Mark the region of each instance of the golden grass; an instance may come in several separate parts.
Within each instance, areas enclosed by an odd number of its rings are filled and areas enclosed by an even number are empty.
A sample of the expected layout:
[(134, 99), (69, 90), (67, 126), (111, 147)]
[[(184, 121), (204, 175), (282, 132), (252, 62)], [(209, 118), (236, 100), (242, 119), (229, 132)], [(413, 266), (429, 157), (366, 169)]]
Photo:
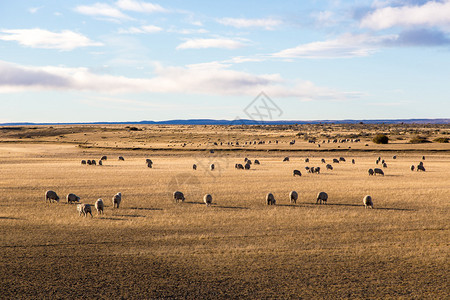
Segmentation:
[[(417, 298), (440, 299), (448, 298), (449, 197), (450, 191), (450, 155), (446, 152), (417, 152), (397, 151), (396, 145), (384, 145), (383, 152), (274, 152), (259, 151), (221, 152), (166, 150), (157, 151), (81, 148), (73, 143), (0, 143), (0, 228), (2, 238), (0, 242), (1, 290), (2, 298), (126, 298), (135, 299), (158, 298), (346, 298)], [(70, 192), (77, 194), (83, 202), (93, 204), (97, 198), (103, 198), (106, 205), (104, 216), (78, 217), (75, 205), (65, 204), (65, 196)], [(375, 167), (375, 159), (380, 155), (387, 160), (386, 177), (369, 177), (366, 169)], [(235, 163), (242, 163), (244, 157), (260, 160), (261, 164), (247, 171), (233, 169)], [(334, 171), (326, 171), (319, 159), (324, 158), (328, 161), (340, 156), (348, 158), (346, 163), (334, 164)], [(104, 154), (109, 156), (104, 166), (81, 166), (81, 159), (98, 159)], [(54, 189), (62, 199), (60, 203), (44, 203), (44, 191)], [(175, 189), (184, 191), (186, 203), (174, 204), (170, 196)], [(120, 191), (123, 195), (122, 208), (112, 210), (111, 196)], [(315, 205), (315, 197), (320, 190), (329, 194), (328, 205)], [(411, 172), (408, 167), (419, 162), (424, 153), (426, 172)], [(270, 191), (276, 196), (277, 206), (269, 207), (264, 204), (265, 194)], [(367, 193), (373, 197), (375, 209), (364, 209), (362, 199)], [(213, 207), (207, 207), (201, 202), (205, 192), (213, 195)], [(114, 143), (121, 141), (112, 137), (101, 139), (102, 133), (94, 133), (93, 140)], [(322, 174), (307, 174), (303, 168), (307, 166), (321, 166)], [(300, 194), (296, 206), (289, 203), (288, 194), (293, 189)], [(152, 170), (146, 167), (144, 158), (151, 158), (154, 163)], [(292, 177), (292, 169), (300, 169), (303, 177)], [(206, 171), (210, 162), (214, 162), (217, 168), (214, 172)], [(206, 140), (207, 133), (197, 131), (198, 140)], [(201, 166), (196, 172), (191, 169), (194, 162)], [(448, 145), (438, 144), (439, 150), (448, 150)], [(291, 162), (282, 162), (283, 156), (291, 156)], [(118, 155), (124, 155), (125, 161), (117, 161)], [(350, 158), (355, 158), (357, 164), (351, 165)], [(305, 156), (310, 158), (310, 163), (304, 163)], [(174, 135), (181, 140), (182, 132)]]

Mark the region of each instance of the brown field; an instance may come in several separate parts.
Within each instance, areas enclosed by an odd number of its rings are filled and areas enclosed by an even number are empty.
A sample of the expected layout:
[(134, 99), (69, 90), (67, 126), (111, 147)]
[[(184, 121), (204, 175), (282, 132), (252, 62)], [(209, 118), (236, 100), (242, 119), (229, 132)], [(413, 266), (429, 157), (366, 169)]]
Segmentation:
[[(130, 299), (182, 298), (194, 299), (259, 298), (323, 298), (327, 299), (358, 298), (449, 299), (449, 269), (450, 147), (448, 143), (409, 144), (409, 140), (416, 135), (425, 136), (431, 141), (438, 137), (450, 137), (449, 125), (357, 125), (253, 126), (137, 126), (137, 131), (125, 125), (59, 126), (0, 128), (0, 266), (1, 270), (0, 293), (2, 299), (28, 299), (77, 298)], [(81, 202), (92, 204), (102, 197), (106, 205), (104, 216), (79, 217), (74, 204), (66, 204), (65, 197), (69, 192), (81, 196)], [(385, 176), (368, 176), (367, 169), (377, 167), (375, 160), (379, 155), (386, 160)], [(362, 138), (360, 143), (323, 143), (320, 147), (305, 140), (314, 138), (320, 142), (327, 139)], [(243, 163), (244, 157), (260, 160), (261, 164), (249, 170), (235, 170), (234, 163)], [(372, 135), (381, 132), (387, 133), (392, 141), (386, 146), (371, 143)], [(62, 199), (59, 203), (45, 203), (44, 194), (47, 189), (55, 190)], [(334, 165), (334, 170), (328, 172), (319, 159), (330, 161), (341, 156), (348, 161)], [(80, 165), (82, 159), (99, 159), (103, 155), (109, 156), (102, 166)], [(315, 205), (316, 195), (320, 190), (329, 194), (328, 205)], [(420, 161), (425, 154), (425, 172), (410, 172), (410, 165)], [(111, 197), (121, 191), (123, 198), (120, 209), (112, 209)], [(186, 202), (177, 204), (171, 200), (174, 190), (184, 191)], [(364, 209), (362, 199), (367, 193), (373, 197), (375, 209)], [(266, 192), (272, 192), (277, 200), (277, 206), (264, 205)], [(207, 208), (201, 200), (206, 192), (213, 196), (213, 205)], [(299, 193), (297, 204), (289, 204), (288, 194), (293, 189)], [(321, 166), (321, 174), (307, 174), (304, 166)], [(245, 141), (267, 141), (261, 145), (245, 145)], [(293, 168), (301, 170), (303, 177), (292, 177)], [(152, 158), (153, 168), (146, 168), (145, 158)], [(216, 171), (208, 171), (209, 163), (215, 163)], [(228, 141), (239, 141), (240, 145), (227, 145)], [(281, 162), (284, 156), (290, 156), (290, 162)], [(197, 171), (191, 170), (194, 163), (200, 165)], [(117, 161), (120, 154), (126, 161)], [(288, 145), (293, 138), (297, 143)]]

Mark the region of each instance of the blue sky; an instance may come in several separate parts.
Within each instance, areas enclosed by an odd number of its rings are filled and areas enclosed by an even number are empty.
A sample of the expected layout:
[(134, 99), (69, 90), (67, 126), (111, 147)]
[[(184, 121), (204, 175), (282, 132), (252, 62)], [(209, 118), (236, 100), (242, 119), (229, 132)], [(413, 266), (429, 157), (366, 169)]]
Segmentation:
[(274, 119), (294, 120), (341, 119), (450, 118), (450, 0), (423, 1), (419, 0), (323, 1), (151, 1), (124, 0), (108, 1), (5, 1), (0, 0), (0, 122), (71, 122), (159, 120), (193, 118), (233, 119), (237, 117), (246, 118), (244, 110), (261, 91), (265, 92), (283, 112)]

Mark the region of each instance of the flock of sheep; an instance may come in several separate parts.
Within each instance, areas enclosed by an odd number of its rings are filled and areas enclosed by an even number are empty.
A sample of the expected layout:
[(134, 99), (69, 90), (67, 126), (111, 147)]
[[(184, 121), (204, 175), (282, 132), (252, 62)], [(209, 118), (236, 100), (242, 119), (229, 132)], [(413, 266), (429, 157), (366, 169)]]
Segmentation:
[[(91, 204), (79, 203), (81, 198), (70, 192), (66, 198), (68, 204), (74, 203), (78, 203), (77, 210), (80, 216), (82, 215), (86, 217), (89, 213), (92, 218), (92, 213)], [(252, 164), (258, 165), (261, 163), (256, 159), (253, 161), (245, 157), (244, 161), (244, 165), (240, 163), (235, 163), (235, 168), (238, 169), (249, 170)], [(51, 202), (59, 202), (59, 197), (52, 189), (45, 192), (45, 200)], [(326, 204), (328, 199), (328, 194), (322, 191), (317, 194), (316, 200), (316, 204)], [(103, 214), (104, 208), (104, 201), (100, 198), (95, 202), (94, 206), (97, 211), (97, 214)], [(122, 199), (122, 195), (120, 192), (112, 197), (113, 208), (119, 208)], [(173, 194), (173, 199), (176, 203), (185, 201), (185, 197), (182, 191), (175, 191)], [(364, 208), (373, 208), (373, 201), (371, 195), (366, 195), (363, 199)], [(266, 195), (265, 201), (267, 205), (276, 205), (276, 200), (272, 192)], [(378, 174), (384, 176), (383, 170), (379, 168), (371, 168), (367, 171), (370, 176)], [(298, 193), (292, 190), (289, 194), (289, 199), (290, 203), (296, 203), (298, 198)], [(305, 169), (308, 173), (313, 173), (320, 174), (321, 167), (312, 167), (306, 166)], [(209, 207), (212, 203), (212, 198), (211, 194), (205, 194), (203, 198), (204, 203)], [(417, 166), (411, 165), (411, 170), (417, 169), (417, 171), (425, 171), (425, 169), (422, 161)], [(387, 168), (387, 162), (379, 156), (376, 161), (377, 166), (380, 162), (383, 168)], [(96, 160), (82, 160), (80, 164), (87, 165), (96, 165)], [(340, 157), (339, 159), (333, 158), (332, 162), (335, 163), (346, 162), (345, 157)], [(327, 164), (325, 159), (323, 157), (320, 162), (326, 164), (327, 170), (333, 170), (333, 166), (331, 164)], [(300, 170), (295, 169), (293, 172), (293, 176), (302, 176)], [(153, 163), (151, 159), (146, 159), (147, 167), (152, 168)], [(102, 161), (107, 160), (107, 156), (102, 156), (98, 164), (102, 166)], [(215, 164), (210, 164), (209, 168), (212, 172), (215, 168)], [(285, 157), (282, 162), (289, 162), (289, 157)], [(124, 161), (123, 156), (118, 156), (119, 161)], [(197, 170), (197, 165), (193, 163), (193, 170)], [(305, 158), (305, 163), (309, 163), (309, 158)], [(351, 159), (352, 164), (355, 164), (355, 160)], [(392, 157), (395, 161), (396, 157), (395, 155)], [(425, 155), (421, 158), (425, 161)]]

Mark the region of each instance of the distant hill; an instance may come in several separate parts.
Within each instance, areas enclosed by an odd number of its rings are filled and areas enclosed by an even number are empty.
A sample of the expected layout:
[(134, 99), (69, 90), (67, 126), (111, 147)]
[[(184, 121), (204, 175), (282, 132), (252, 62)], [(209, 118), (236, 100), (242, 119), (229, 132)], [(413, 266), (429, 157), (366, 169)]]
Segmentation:
[(248, 119), (226, 120), (204, 119), (185, 119), (158, 121), (140, 121), (118, 122), (84, 122), (75, 123), (77, 122), (59, 123), (34, 123), (28, 122), (6, 123), (0, 123), (0, 126), (21, 126), (44, 125), (87, 125), (110, 124), (137, 125), (145, 125), (149, 124), (162, 125), (282, 125), (305, 124), (355, 124), (359, 123), (372, 124), (398, 124), (402, 123), (409, 124), (450, 124), (450, 119), (446, 118), (442, 118), (440, 119), (380, 119), (358, 120), (349, 119), (345, 120), (315, 120), (311, 121), (297, 120), (281, 120), (259, 121)]

